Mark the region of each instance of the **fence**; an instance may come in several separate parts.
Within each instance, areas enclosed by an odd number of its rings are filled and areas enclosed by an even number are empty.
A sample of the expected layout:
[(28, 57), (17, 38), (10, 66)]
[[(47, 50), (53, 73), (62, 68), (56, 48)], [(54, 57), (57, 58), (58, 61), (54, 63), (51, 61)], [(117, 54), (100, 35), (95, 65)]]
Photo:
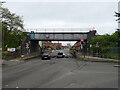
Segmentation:
[[(79, 49), (79, 52), (75, 51), (74, 52), (76, 53), (80, 53), (81, 56), (89, 56), (96, 57), (105, 58), (116, 59), (120, 59), (120, 47), (109, 47), (111, 48), (106, 48), (107, 51), (98, 50), (92, 51), (94, 50), (86, 49), (85, 53), (84, 51), (80, 51)], [(74, 51), (70, 50), (71, 51), (73, 55), (76, 55), (72, 52)]]
[(110, 50), (111, 53), (120, 53), (120, 47), (111, 47)]
[(107, 58), (116, 59), (120, 59), (120, 47), (110, 47), (106, 49), (108, 51), (102, 51), (102, 50), (98, 52), (92, 52), (89, 54), (95, 57)]

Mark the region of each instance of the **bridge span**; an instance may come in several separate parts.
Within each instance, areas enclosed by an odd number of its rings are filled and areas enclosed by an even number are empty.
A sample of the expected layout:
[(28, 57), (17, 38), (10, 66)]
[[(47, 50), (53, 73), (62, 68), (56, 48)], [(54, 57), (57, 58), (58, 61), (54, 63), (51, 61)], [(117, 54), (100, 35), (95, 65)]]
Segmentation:
[(88, 32), (36, 32), (38, 33), (31, 32), (29, 36), (30, 36), (30, 40), (47, 41), (79, 41), (81, 39), (89, 39), (94, 36), (95, 36), (96, 31), (95, 33), (95, 31), (90, 31)]
[(30, 31), (32, 32), (28, 33), (28, 36), (24, 42), (23, 41), (22, 48), (22, 53), (26, 54), (27, 53), (31, 53), (36, 52), (40, 53), (42, 48), (39, 46), (39, 41), (79, 41), (81, 39), (87, 39), (89, 41), (90, 38), (94, 36), (95, 36), (96, 32), (96, 30), (91, 30), (93, 31), (85, 32), (36, 32)]

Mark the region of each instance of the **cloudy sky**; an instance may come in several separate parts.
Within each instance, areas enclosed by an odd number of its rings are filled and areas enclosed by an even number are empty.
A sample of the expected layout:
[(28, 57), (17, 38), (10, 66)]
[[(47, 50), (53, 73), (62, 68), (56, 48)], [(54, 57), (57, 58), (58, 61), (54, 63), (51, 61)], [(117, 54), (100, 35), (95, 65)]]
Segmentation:
[(93, 28), (97, 29), (98, 34), (107, 34), (105, 33), (111, 34), (114, 32), (117, 27), (117, 22), (115, 21), (116, 19), (114, 16), (114, 11), (117, 11), (118, 9), (118, 2), (40, 2), (36, 1), (32, 2), (14, 2), (14, 0), (10, 2), (10, 0), (9, 1), (5, 1), (7, 2), (2, 6), (9, 8), (11, 12), (13, 12), (17, 14), (18, 15), (23, 16), (25, 28), (27, 29), (32, 28), (70, 28)]
[(115, 22), (116, 18), (114, 16), (114, 11), (117, 11), (118, 9), (118, 4), (117, 0), (112, 1), (112, 2), (107, 0), (106, 2), (96, 2), (97, 0), (83, 2), (79, 2), (75, 0), (75, 2), (67, 2), (69, 1), (63, 2), (46, 2), (35, 0), (30, 0), (26, 2), (23, 0), (21, 2), (17, 2), (14, 0), (8, 0), (10, 1), (6, 1), (6, 3), (2, 6), (9, 8), (11, 12), (15, 13), (18, 15), (22, 16), (24, 21), (25, 29), (29, 29), (32, 28), (40, 30), (38, 29), (42, 28), (92, 28), (94, 27), (97, 31), (98, 34), (106, 34), (106, 33), (110, 34), (114, 33), (116, 29), (118, 26), (116, 20)]

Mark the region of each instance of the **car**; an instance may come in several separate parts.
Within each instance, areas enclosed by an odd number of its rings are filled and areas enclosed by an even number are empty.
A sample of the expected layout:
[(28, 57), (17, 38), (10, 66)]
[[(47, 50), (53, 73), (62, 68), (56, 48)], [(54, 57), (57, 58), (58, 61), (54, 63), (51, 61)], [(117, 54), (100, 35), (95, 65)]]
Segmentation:
[(64, 56), (65, 56), (63, 52), (58, 52), (57, 57), (58, 58), (64, 58)]
[(49, 59), (51, 59), (51, 55), (48, 53), (43, 53), (42, 56), (42, 60), (47, 59), (51, 60)]

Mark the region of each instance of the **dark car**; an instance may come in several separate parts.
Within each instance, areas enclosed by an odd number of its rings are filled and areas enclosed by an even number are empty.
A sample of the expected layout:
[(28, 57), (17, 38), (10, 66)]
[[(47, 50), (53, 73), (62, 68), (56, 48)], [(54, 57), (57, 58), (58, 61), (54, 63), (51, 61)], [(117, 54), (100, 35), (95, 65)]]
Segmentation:
[(51, 55), (48, 53), (43, 53), (42, 56), (42, 60), (47, 59), (51, 59)]
[(64, 56), (65, 56), (63, 52), (58, 52), (57, 57), (58, 58), (64, 58)]

